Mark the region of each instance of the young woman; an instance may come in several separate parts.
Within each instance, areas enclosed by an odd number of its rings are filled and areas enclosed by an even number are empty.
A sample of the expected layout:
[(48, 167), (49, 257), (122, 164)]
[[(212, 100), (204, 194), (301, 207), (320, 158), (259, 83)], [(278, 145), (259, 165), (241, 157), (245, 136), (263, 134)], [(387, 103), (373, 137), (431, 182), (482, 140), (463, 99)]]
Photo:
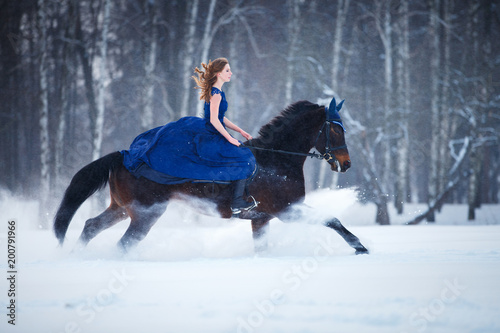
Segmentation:
[[(226, 127), (239, 133), (248, 140), (253, 139), (250, 135), (224, 116), (228, 108), (228, 104), (222, 89), (223, 84), (230, 81), (232, 74), (227, 58), (218, 58), (213, 61), (209, 61), (208, 65), (203, 63), (200, 65), (204, 69), (194, 68), (199, 77), (192, 76), (197, 84), (197, 88), (201, 89), (200, 95), (200, 99), (205, 101), (204, 112), (204, 119), (210, 123), (229, 143), (239, 148), (241, 143), (227, 132)], [(255, 200), (251, 203), (244, 201), (243, 194), (248, 177), (234, 181), (234, 194), (232, 207), (233, 213), (237, 214), (244, 210), (249, 210), (255, 208), (256, 204)], [(226, 142), (218, 140), (213, 143), (221, 146), (220, 148), (233, 150), (235, 155), (239, 155), (239, 157), (248, 161), (248, 166), (255, 166), (255, 158), (248, 148), (242, 148), (234, 150), (234, 147), (228, 146)], [(247, 169), (253, 174), (254, 170)], [(231, 163), (230, 158), (227, 162)]]
[(232, 74), (228, 61), (224, 58), (219, 58), (206, 64), (201, 64), (202, 69), (196, 68), (195, 72), (198, 77), (193, 76), (200, 90), (200, 99), (205, 101), (203, 118), (197, 117), (184, 117), (176, 121), (146, 132), (138, 136), (131, 145), (129, 150), (122, 151), (125, 167), (136, 177), (144, 177), (162, 184), (172, 184), (193, 181), (222, 182), (232, 182), (234, 191), (233, 200), (231, 207), (234, 214), (255, 208), (258, 203), (244, 201), (243, 196), (247, 181), (256, 172), (256, 161), (251, 151), (230, 135), (226, 128), (236, 131), (248, 140), (252, 138), (249, 134), (227, 119), (224, 115), (229, 107), (222, 88), (223, 84), (230, 81)]

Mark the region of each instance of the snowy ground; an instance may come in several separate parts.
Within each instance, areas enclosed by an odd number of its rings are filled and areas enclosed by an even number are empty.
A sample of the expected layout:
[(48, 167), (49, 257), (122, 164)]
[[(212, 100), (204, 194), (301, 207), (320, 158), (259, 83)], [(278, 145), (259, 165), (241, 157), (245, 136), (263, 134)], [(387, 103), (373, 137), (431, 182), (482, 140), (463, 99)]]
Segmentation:
[[(249, 222), (227, 221), (197, 216), (178, 204), (172, 205), (138, 248), (126, 256), (120, 255), (114, 246), (125, 230), (126, 222), (102, 233), (82, 252), (72, 252), (85, 219), (92, 216), (89, 206), (84, 206), (71, 225), (64, 248), (59, 248), (51, 231), (35, 230), (36, 204), (3, 197), (0, 203), (1, 220), (0, 229), (0, 270), (3, 275), (0, 280), (0, 332), (322, 332), (500, 332), (500, 206), (484, 206), (479, 210), (477, 222), (466, 222), (466, 206), (445, 206), (435, 225), (381, 227), (373, 225), (374, 207), (357, 204), (352, 191), (315, 192), (307, 199), (320, 215), (335, 214), (371, 251), (370, 255), (358, 256), (335, 232), (314, 224), (284, 224), (276, 220), (271, 222), (269, 251), (262, 255), (254, 255)], [(6, 244), (9, 218), (16, 220), (16, 326), (8, 324), (9, 287)], [(424, 206), (410, 205), (404, 217), (391, 216), (395, 225), (411, 219)]]

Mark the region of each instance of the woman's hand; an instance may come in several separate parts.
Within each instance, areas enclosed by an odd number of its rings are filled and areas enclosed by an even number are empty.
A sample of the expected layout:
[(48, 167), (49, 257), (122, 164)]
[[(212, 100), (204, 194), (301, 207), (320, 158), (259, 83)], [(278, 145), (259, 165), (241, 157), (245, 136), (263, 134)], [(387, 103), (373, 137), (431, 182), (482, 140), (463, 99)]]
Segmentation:
[(252, 136), (243, 130), (242, 131), (241, 129), (240, 134), (248, 140), (251, 140), (252, 138)]
[(240, 128), (225, 117), (224, 118), (224, 122), (226, 126), (226, 127), (239, 133), (245, 138), (248, 140), (252, 140), (252, 136)]
[(236, 146), (240, 146), (241, 144), (238, 140), (232, 137), (231, 137), (227, 139), (229, 140), (228, 141), (232, 144)]

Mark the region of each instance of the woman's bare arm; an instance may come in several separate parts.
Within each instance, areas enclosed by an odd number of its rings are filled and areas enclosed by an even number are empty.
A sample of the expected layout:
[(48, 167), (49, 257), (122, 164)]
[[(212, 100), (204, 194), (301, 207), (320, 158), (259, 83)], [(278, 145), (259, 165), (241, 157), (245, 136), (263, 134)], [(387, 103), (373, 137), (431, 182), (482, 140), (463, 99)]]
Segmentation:
[(239, 133), (248, 140), (252, 140), (252, 136), (233, 123), (228, 119), (225, 116), (224, 118), (224, 122), (226, 126), (226, 127)]
[(238, 146), (240, 145), (240, 142), (231, 136), (223, 126), (218, 118), (219, 114), (219, 106), (222, 99), (221, 94), (214, 94), (210, 100), (210, 122), (214, 127), (218, 131), (232, 144)]

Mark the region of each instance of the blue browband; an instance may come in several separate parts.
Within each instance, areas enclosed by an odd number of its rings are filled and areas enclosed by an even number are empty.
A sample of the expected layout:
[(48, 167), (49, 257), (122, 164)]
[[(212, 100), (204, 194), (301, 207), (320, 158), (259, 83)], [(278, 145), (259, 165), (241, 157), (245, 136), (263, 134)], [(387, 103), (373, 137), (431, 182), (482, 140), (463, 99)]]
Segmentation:
[(342, 127), (345, 133), (346, 131), (341, 118), (339, 112), (342, 107), (345, 100), (342, 100), (337, 106), (335, 98), (333, 98), (329, 106), (330, 107), (325, 107), (326, 115), (326, 121), (329, 122), (334, 123)]

